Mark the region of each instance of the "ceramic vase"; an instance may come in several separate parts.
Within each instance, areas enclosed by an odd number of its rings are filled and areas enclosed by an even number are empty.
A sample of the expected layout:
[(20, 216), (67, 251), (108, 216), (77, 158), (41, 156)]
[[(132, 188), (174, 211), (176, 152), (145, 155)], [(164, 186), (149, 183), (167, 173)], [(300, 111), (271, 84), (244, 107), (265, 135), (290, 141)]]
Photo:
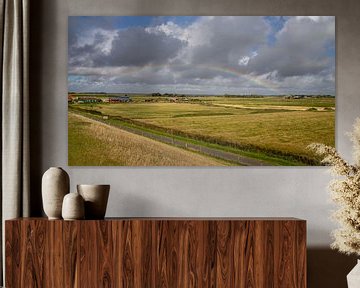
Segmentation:
[(45, 212), (49, 219), (61, 219), (62, 205), (63, 199), (65, 195), (69, 193), (69, 186), (70, 182), (68, 174), (62, 168), (58, 167), (50, 167), (44, 174), (42, 178), (42, 192), (43, 208)]
[(85, 215), (84, 208), (84, 201), (81, 195), (80, 194), (75, 192), (76, 193), (70, 193), (64, 196), (62, 207), (62, 216), (64, 220), (78, 220), (83, 219)]
[(110, 189), (110, 185), (90, 185), (80, 184), (82, 185), (77, 185), (77, 189), (78, 193), (82, 196), (85, 202), (85, 219), (103, 219), (105, 216), (106, 210), (109, 194)]
[(360, 259), (359, 261), (358, 259), (357, 264), (350, 272), (347, 276), (347, 278), (348, 288), (359, 288), (360, 286)]

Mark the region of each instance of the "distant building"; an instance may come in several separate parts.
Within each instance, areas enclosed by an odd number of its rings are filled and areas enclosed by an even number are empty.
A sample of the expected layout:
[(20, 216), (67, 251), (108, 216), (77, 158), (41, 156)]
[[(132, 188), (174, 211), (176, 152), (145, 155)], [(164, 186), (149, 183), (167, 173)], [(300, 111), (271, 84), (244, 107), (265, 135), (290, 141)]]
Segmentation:
[(127, 103), (132, 101), (132, 100), (129, 96), (125, 95), (126, 96), (118, 96), (110, 97), (108, 102), (111, 103)]
[(285, 98), (283, 99), (298, 99), (311, 98), (311, 96), (303, 95), (287, 95), (283, 97)]
[(75, 98), (73, 95), (69, 94), (68, 95), (68, 103), (74, 103), (72, 102), (76, 99)]
[(80, 103), (100, 103), (103, 101), (99, 98), (95, 97), (79, 97), (77, 102)]

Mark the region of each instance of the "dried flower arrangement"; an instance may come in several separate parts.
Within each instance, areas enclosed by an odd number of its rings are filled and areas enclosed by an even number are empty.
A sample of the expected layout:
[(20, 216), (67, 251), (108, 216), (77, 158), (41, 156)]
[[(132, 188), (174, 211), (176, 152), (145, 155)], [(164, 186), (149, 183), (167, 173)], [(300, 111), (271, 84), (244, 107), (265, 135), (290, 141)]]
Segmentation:
[(333, 231), (334, 242), (332, 243), (331, 247), (347, 254), (355, 254), (360, 255), (360, 117), (355, 122), (353, 131), (350, 135), (353, 145), (354, 165), (350, 164), (342, 158), (335, 148), (321, 144), (316, 143), (309, 145), (309, 149), (313, 151), (317, 154), (323, 157), (322, 163), (331, 166), (331, 170), (335, 178), (329, 185), (332, 200), (338, 204), (338, 209), (333, 213), (333, 218), (343, 226)]

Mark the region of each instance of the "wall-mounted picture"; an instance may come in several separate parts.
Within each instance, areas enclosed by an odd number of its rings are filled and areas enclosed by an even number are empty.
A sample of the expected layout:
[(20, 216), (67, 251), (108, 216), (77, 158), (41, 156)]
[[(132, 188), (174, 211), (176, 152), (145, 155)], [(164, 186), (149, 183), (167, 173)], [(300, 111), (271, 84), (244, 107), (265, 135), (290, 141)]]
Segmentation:
[(73, 166), (292, 166), (320, 165), (320, 159), (306, 147), (315, 141), (335, 147), (335, 16), (165, 16), (70, 16), (68, 23), (68, 165)]

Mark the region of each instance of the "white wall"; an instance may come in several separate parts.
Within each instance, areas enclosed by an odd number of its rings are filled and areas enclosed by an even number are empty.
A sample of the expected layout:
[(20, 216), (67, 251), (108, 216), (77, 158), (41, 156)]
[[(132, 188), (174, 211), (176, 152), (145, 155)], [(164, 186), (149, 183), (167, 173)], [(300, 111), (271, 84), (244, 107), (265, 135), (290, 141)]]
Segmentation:
[(67, 15), (243, 15), (336, 15), (337, 37), (337, 96), (336, 139), (337, 147), (348, 160), (351, 156), (351, 145), (345, 135), (345, 131), (350, 131), (354, 119), (360, 115), (360, 35), (360, 6), (356, 1), (318, 0), (276, 0), (272, 1), (218, 0), (177, 1), (155, 0), (103, 0), (52, 0), (39, 2), (35, 15), (41, 19), (32, 20), (41, 29), (32, 33), (42, 33), (31, 38), (36, 42), (31, 45), (38, 48), (38, 59), (33, 60), (32, 73), (34, 101), (38, 101), (39, 105), (32, 113), (34, 132), (33, 136), (38, 147), (33, 148), (32, 158), (38, 162), (38, 176), (50, 166), (63, 166), (71, 176), (71, 189), (75, 190), (76, 184), (85, 183), (110, 183), (112, 188), (107, 216), (292, 216), (308, 220), (308, 247), (327, 246), (330, 242), (329, 233), (334, 226), (329, 219), (329, 214), (332, 208), (326, 189), (330, 176), (324, 167), (283, 168), (165, 168), (99, 168), (67, 168), (67, 52)]

